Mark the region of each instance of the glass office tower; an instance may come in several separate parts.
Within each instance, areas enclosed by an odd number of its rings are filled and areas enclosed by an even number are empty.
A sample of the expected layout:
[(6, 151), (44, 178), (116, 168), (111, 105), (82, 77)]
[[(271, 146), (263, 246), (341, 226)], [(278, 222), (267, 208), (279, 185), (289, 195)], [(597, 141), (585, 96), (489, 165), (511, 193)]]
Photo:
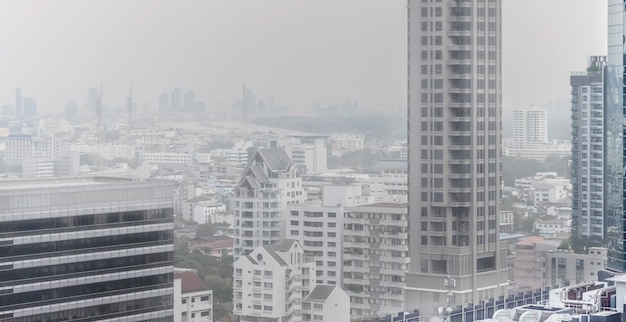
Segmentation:
[(622, 0), (608, 0), (608, 45), (607, 70), (605, 78), (605, 93), (606, 97), (605, 124), (606, 170), (605, 175), (605, 201), (606, 205), (605, 216), (608, 252), (608, 268), (620, 272), (626, 271), (626, 262), (624, 230), (624, 203), (625, 199), (624, 180), (624, 161), (626, 157), (623, 144), (626, 109), (624, 97), (626, 94), (624, 82), (626, 50), (624, 46), (626, 31), (625, 25), (626, 3)]

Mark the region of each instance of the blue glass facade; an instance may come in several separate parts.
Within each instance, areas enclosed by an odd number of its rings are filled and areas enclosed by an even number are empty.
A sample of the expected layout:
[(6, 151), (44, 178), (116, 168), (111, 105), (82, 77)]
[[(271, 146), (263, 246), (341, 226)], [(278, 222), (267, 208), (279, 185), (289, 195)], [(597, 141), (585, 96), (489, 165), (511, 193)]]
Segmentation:
[(605, 113), (605, 138), (606, 154), (605, 201), (606, 205), (605, 212), (608, 253), (608, 268), (621, 272), (626, 271), (626, 264), (624, 223), (626, 219), (624, 215), (624, 205), (626, 193), (624, 187), (624, 166), (626, 158), (623, 141), (625, 135), (626, 111), (625, 101), (626, 89), (624, 82), (624, 76), (626, 72), (624, 63), (626, 55), (625, 45), (626, 33), (624, 19), (626, 12), (626, 0), (608, 0), (608, 55), (607, 70), (605, 81), (606, 108)]

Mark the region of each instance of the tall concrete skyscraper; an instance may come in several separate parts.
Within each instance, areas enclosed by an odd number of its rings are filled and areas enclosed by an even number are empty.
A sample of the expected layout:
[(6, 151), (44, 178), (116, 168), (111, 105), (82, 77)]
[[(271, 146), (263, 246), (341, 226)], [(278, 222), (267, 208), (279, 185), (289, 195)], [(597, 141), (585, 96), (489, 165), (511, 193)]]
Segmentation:
[(604, 71), (606, 64), (606, 56), (592, 56), (587, 71), (571, 73), (570, 81), (572, 97), (571, 102), (571, 109), (572, 169), (572, 234), (580, 236), (584, 236), (601, 242), (604, 238), (604, 176), (605, 172), (604, 151)]
[(409, 205), (409, 234), (411, 265), (406, 277), (405, 306), (409, 310), (418, 308), (423, 316), (431, 316), (438, 307), (447, 306), (448, 290), (453, 295), (450, 299), (450, 306), (473, 303), (506, 294), (507, 284), (506, 248), (499, 241), (498, 213), (499, 209), (501, 172), (501, 0), (450, 0), (438, 1), (408, 0), (408, 51)]
[(624, 213), (624, 163), (626, 151), (624, 151), (624, 118), (626, 114), (626, 107), (624, 97), (626, 90), (624, 83), (626, 60), (626, 47), (624, 47), (624, 37), (626, 37), (626, 9), (623, 0), (608, 0), (608, 45), (607, 68), (605, 78), (605, 135), (604, 139), (606, 171), (605, 176), (605, 207), (604, 211), (605, 215), (606, 239), (608, 251), (608, 268), (620, 272), (626, 272), (626, 252), (624, 232), (624, 221), (626, 217)]

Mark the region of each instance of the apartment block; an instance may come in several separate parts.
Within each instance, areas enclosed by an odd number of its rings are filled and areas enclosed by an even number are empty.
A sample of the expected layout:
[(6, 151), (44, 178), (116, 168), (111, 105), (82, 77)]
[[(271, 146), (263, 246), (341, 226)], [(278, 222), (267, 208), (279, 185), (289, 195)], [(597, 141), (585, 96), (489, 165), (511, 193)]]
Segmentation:
[(259, 246), (250, 253), (242, 256), (234, 262), (234, 300), (234, 313), (239, 321), (254, 322), (276, 321), (285, 322), (291, 322), (302, 321), (302, 302), (316, 285), (314, 273), (316, 268), (314, 259), (306, 255), (303, 248), (297, 241), (287, 239), (278, 244)]
[(605, 56), (591, 56), (588, 71), (572, 73), (570, 77), (571, 93), (571, 104), (572, 172), (572, 223), (573, 234), (597, 240), (603, 240), (605, 236), (604, 201), (605, 151), (605, 139), (604, 120), (605, 116), (604, 91), (604, 80), (607, 61)]
[(348, 294), (350, 298), (350, 313), (353, 318), (381, 316), (387, 314), (394, 314), (404, 309), (405, 284), (405, 274), (408, 269), (411, 259), (408, 255), (409, 250), (408, 239), (408, 216), (406, 203), (378, 203), (374, 204), (345, 207), (343, 223), (343, 288)]
[(529, 109), (513, 110), (513, 132), (514, 148), (522, 149), (526, 148), (539, 147), (548, 143), (548, 111), (544, 109), (535, 106)]
[(306, 195), (302, 185), (302, 179), (298, 174), (297, 169), (284, 149), (276, 148), (256, 150), (252, 156), (248, 165), (244, 170), (238, 186), (233, 190), (234, 194), (232, 198), (232, 208), (234, 212), (234, 232), (235, 244), (234, 248), (235, 258), (248, 254), (259, 246), (279, 243), (285, 236), (285, 230), (284, 221), (286, 217), (286, 206), (304, 202)]

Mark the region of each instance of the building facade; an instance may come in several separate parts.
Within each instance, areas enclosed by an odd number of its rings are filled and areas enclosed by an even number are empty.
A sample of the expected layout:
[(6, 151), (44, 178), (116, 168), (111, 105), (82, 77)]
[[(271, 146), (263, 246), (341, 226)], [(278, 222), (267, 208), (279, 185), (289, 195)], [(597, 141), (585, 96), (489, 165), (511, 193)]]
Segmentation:
[(307, 297), (303, 300), (302, 309), (302, 321), (315, 321), (322, 322), (327, 321), (346, 322), (350, 322), (350, 314), (349, 309), (350, 305), (349, 298), (345, 292), (338, 286), (328, 285), (317, 285), (311, 291)]
[(607, 262), (607, 249), (600, 247), (589, 247), (587, 253), (581, 254), (575, 253), (571, 250), (554, 250), (549, 252), (545, 255), (546, 259), (546, 280), (550, 286), (566, 286), (578, 284), (591, 281), (598, 281), (598, 271), (605, 269)]
[(173, 183), (166, 181), (135, 182), (125, 179), (97, 177), (82, 177), (9, 181), (4, 181), (0, 186), (0, 263), (2, 271), (0, 302), (0, 321), (79, 320), (95, 316), (112, 321), (144, 320), (157, 321), (171, 321), (173, 317)]
[(411, 267), (406, 277), (405, 307), (409, 311), (419, 309), (426, 317), (434, 314), (437, 307), (446, 305), (446, 294), (448, 290), (444, 284), (447, 276), (457, 280), (451, 291), (454, 295), (452, 305), (478, 302), (505, 294), (507, 285), (506, 249), (500, 244), (498, 219), (500, 194), (501, 126), (501, 0), (478, 1), (470, 0), (423, 1), (408, 0), (408, 51), (409, 201), (410, 231), (414, 234), (410, 240)]
[(581, 73), (572, 73), (570, 80), (572, 97), (571, 102), (571, 112), (572, 164), (571, 168), (572, 194), (572, 228), (574, 234), (600, 240), (604, 239), (605, 234), (604, 227), (604, 170), (605, 166), (604, 157), (605, 144), (604, 123), (605, 112), (604, 97), (604, 72), (606, 64), (606, 57), (600, 56), (591, 56), (588, 71)]
[(213, 322), (213, 297), (212, 290), (207, 289), (203, 282), (201, 281), (196, 272), (192, 270), (175, 268), (174, 279), (174, 322)]
[(623, 97), (626, 90), (624, 83), (626, 49), (623, 44), (623, 39), (626, 35), (626, 8), (621, 0), (608, 0), (608, 48), (607, 65), (605, 78), (605, 115), (604, 119), (605, 147), (605, 168), (604, 185), (607, 189), (604, 194), (606, 238), (608, 251), (608, 268), (620, 272), (626, 271), (626, 239), (623, 234), (626, 215), (624, 211), (624, 149), (624, 124), (623, 120), (626, 113), (626, 102)]
[(234, 281), (233, 285), (234, 293), (234, 313), (240, 321), (252, 321), (261, 322), (270, 321), (291, 322), (302, 321), (302, 302), (316, 285), (314, 273), (315, 269), (315, 261), (310, 257), (304, 254), (304, 250), (297, 241), (287, 239), (278, 244), (259, 246), (250, 253), (239, 258), (234, 264)]
[(350, 313), (353, 318), (373, 317), (391, 314), (404, 310), (404, 297), (405, 275), (410, 263), (408, 239), (407, 203), (377, 203), (373, 204), (346, 207), (343, 222), (343, 288), (350, 297)]
[(514, 148), (522, 149), (535, 147), (547, 144), (548, 142), (548, 110), (537, 107), (528, 109), (514, 110), (513, 119), (513, 134)]
[(232, 198), (232, 208), (234, 212), (234, 236), (235, 240), (234, 253), (235, 258), (248, 254), (259, 246), (278, 243), (284, 239), (285, 206), (302, 203), (306, 198), (301, 178), (298, 174), (295, 166), (284, 149), (258, 149), (252, 156), (248, 165), (244, 170), (238, 186), (233, 190), (234, 194)]

